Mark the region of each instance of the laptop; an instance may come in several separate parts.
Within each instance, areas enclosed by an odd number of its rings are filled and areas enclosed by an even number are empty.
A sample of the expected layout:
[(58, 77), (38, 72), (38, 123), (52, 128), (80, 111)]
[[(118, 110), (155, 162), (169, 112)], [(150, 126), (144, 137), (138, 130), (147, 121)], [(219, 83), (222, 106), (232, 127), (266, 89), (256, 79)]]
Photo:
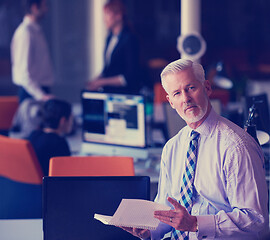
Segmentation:
[(94, 214), (98, 213), (112, 216), (120, 203), (122, 198), (139, 199), (143, 199), (150, 200), (150, 178), (147, 176), (123, 176), (119, 177), (44, 177), (43, 182), (43, 224), (44, 240), (112, 240), (117, 239), (132, 240), (138, 239), (118, 227), (105, 225), (99, 221), (94, 219)]

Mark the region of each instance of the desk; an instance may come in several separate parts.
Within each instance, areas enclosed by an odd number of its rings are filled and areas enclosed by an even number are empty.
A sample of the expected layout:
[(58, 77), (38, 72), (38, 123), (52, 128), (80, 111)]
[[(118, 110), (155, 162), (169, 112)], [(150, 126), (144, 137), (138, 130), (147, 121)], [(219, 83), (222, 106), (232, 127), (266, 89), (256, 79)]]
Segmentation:
[[(151, 182), (157, 183), (158, 182), (159, 172), (160, 159), (162, 151), (162, 147), (153, 147), (146, 150), (147, 152), (147, 159), (134, 158), (135, 175), (142, 176), (150, 176)], [(69, 144), (72, 154), (72, 155), (77, 156), (83, 156), (88, 155), (82, 151), (82, 135), (81, 130), (79, 127), (74, 135), (68, 136), (67, 135), (67, 140)]]
[(43, 238), (43, 228), (42, 223), (43, 225), (42, 219), (9, 219), (5, 220), (1, 219), (0, 222), (0, 239), (3, 240), (42, 240)]

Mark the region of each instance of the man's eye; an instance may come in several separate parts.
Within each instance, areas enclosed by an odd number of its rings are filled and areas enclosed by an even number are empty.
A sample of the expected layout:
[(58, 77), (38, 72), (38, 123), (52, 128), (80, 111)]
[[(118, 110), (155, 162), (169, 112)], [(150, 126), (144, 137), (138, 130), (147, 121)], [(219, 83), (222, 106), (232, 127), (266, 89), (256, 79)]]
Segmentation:
[(174, 95), (175, 96), (180, 94), (180, 92), (175, 92)]

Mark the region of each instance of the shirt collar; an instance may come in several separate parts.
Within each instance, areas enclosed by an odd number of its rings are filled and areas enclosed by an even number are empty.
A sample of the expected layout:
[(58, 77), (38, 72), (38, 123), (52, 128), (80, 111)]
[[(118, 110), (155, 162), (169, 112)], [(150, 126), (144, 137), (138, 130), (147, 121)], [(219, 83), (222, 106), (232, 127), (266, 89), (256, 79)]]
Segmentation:
[(29, 17), (25, 16), (23, 20), (23, 23), (27, 25), (31, 25), (35, 30), (40, 30), (40, 25), (34, 21), (32, 21)]
[(208, 116), (204, 121), (198, 128), (194, 129), (190, 128), (187, 124), (187, 126), (189, 130), (189, 137), (191, 132), (193, 130), (194, 130), (202, 135), (209, 136), (211, 134), (212, 130), (216, 125), (218, 121), (218, 114), (214, 111), (213, 107), (212, 107), (210, 112)]

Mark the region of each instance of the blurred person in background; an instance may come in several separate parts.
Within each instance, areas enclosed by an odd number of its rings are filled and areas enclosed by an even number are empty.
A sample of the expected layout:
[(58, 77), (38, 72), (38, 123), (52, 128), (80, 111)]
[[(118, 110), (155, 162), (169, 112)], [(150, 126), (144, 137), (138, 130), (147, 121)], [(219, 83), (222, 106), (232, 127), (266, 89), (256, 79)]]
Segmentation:
[(20, 103), (27, 98), (32, 98), (36, 100), (47, 100), (53, 96), (50, 93), (50, 89), (54, 81), (54, 76), (48, 48), (43, 32), (39, 23), (46, 13), (48, 9), (47, 4), (47, 0), (24, 0), (25, 14), (23, 21), (16, 30), (11, 41), (11, 53), (12, 75), (13, 83), (19, 86), (19, 99)]
[(42, 129), (38, 130), (34, 130), (27, 139), (31, 142), (34, 149), (37, 155), (39, 161), (42, 167), (44, 175), (48, 175), (49, 166), (49, 162), (50, 158), (58, 156), (70, 156), (71, 154), (69, 146), (67, 141), (65, 138), (65, 134), (69, 134), (72, 128), (73, 118), (71, 104), (63, 100), (55, 99), (51, 99), (44, 103), (42, 116), (43, 118), (42, 125)]
[(126, 8), (120, 0), (109, 0), (104, 6), (104, 20), (109, 33), (106, 42), (104, 54), (104, 68), (101, 74), (87, 83), (87, 89), (89, 90), (96, 91), (130, 93), (138, 93), (141, 84), (139, 76), (139, 46), (138, 41), (135, 35), (131, 30), (127, 23)]
[(42, 113), (43, 109), (44, 101), (38, 101), (31, 98), (27, 98), (20, 104), (13, 118), (12, 123), (11, 132), (12, 134), (16, 134), (16, 137), (21, 138), (26, 138), (33, 131), (41, 128), (42, 120)]

